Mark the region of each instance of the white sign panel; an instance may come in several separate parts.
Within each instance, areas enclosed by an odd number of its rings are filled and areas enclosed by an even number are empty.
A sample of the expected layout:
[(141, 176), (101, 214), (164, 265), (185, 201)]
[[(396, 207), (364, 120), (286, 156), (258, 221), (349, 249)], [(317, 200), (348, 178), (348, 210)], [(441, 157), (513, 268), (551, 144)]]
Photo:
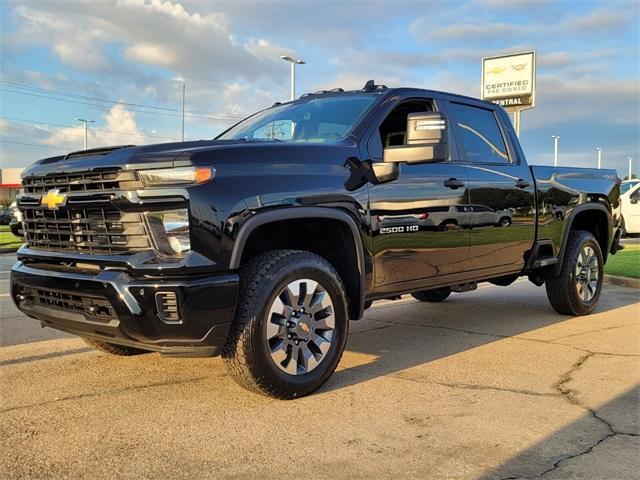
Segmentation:
[(535, 51), (483, 59), (482, 68), (482, 87), (481, 98), (499, 104), (509, 111), (520, 110), (535, 107)]

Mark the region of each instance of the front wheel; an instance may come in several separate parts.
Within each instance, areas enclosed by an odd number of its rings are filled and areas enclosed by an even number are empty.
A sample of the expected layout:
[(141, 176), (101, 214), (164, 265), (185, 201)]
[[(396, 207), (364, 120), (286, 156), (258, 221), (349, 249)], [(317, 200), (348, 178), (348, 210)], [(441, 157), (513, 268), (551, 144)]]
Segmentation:
[(586, 315), (592, 312), (597, 304), (601, 293), (603, 278), (603, 256), (600, 246), (593, 235), (589, 232), (577, 230), (570, 232), (565, 252), (560, 275), (546, 281), (546, 289), (548, 298), (552, 306), (558, 313), (576, 316)]
[(235, 320), (222, 354), (228, 369), (236, 381), (245, 388), (277, 398), (288, 399), (307, 395), (321, 387), (335, 370), (345, 347), (348, 330), (348, 314), (345, 290), (340, 277), (331, 264), (321, 257), (308, 252), (289, 250), (276, 250), (259, 255), (242, 268), (240, 274), (240, 294)]

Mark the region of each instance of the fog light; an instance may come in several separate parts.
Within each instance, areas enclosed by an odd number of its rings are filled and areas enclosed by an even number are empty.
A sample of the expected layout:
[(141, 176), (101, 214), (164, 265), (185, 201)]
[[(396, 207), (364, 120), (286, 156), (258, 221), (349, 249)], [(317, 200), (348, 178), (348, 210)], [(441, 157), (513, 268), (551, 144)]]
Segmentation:
[(164, 322), (180, 322), (180, 317), (178, 309), (176, 292), (167, 291), (165, 292), (157, 292), (155, 296), (158, 315)]
[(169, 255), (182, 254), (190, 251), (189, 218), (188, 210), (184, 209), (147, 213), (147, 218), (157, 247), (161, 252)]

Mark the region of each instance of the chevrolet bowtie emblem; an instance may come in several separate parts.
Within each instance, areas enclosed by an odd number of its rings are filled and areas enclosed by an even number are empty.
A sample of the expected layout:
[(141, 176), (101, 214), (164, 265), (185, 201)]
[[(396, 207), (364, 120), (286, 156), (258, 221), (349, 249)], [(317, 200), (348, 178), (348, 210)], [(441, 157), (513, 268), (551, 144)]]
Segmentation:
[(42, 196), (41, 203), (42, 206), (46, 206), (50, 209), (57, 209), (64, 204), (67, 198), (65, 194), (60, 194), (59, 189), (48, 190), (47, 194)]

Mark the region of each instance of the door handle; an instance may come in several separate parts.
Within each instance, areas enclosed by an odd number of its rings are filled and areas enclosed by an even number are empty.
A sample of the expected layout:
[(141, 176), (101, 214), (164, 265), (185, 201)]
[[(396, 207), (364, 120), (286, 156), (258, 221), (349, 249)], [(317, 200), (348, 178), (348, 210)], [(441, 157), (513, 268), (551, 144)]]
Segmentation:
[(450, 179), (444, 181), (444, 186), (445, 186), (452, 189), (458, 189), (456, 188), (464, 187), (465, 183), (463, 181), (459, 180), (456, 178), (448, 178)]
[(515, 183), (516, 187), (524, 189), (530, 186), (530, 182), (526, 180), (522, 179), (519, 179), (515, 181)]

